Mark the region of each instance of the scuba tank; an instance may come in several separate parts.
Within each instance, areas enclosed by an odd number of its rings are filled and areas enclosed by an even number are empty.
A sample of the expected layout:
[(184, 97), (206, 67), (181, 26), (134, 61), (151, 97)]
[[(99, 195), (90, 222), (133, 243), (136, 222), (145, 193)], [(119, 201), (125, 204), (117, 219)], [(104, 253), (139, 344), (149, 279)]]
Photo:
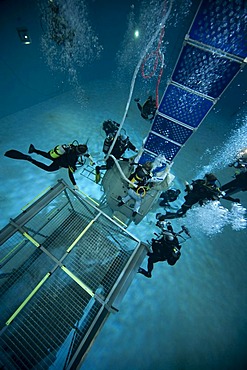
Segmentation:
[(50, 154), (51, 158), (56, 159), (63, 155), (64, 154), (66, 150), (65, 150), (68, 146), (65, 144), (61, 145), (54, 146), (56, 147), (54, 148), (49, 151), (49, 156)]
[(117, 131), (120, 125), (120, 124), (116, 122), (109, 119), (109, 120), (103, 122), (103, 129), (108, 137), (109, 134), (115, 134)]
[(102, 151), (103, 149), (103, 153), (107, 154), (109, 150), (113, 140), (113, 136), (112, 135), (108, 135), (104, 141), (103, 147)]

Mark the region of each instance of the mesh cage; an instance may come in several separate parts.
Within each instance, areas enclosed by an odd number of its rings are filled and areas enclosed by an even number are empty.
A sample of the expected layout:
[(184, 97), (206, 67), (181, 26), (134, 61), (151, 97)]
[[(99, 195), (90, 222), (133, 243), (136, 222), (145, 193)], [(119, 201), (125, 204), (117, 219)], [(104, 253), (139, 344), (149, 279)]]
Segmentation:
[(69, 368), (81, 358), (109, 313), (116, 310), (115, 302), (120, 300), (127, 289), (146, 253), (146, 248), (142, 243), (98, 209), (69, 188), (66, 183), (59, 181), (57, 185), (46, 193), (15, 219), (10, 222), (0, 233), (0, 263), (1, 269), (0, 282), (1, 312), (0, 323), (1, 327), (0, 344), (0, 365), (7, 369), (47, 369), (51, 366), (58, 368)]

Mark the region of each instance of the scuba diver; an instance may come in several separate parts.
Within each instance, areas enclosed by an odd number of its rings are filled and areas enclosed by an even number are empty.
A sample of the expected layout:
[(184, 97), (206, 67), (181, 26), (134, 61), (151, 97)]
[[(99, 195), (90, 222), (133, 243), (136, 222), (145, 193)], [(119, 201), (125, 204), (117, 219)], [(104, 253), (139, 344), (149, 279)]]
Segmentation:
[(150, 189), (152, 185), (151, 182), (152, 176), (151, 172), (152, 168), (152, 162), (147, 161), (147, 162), (142, 165), (138, 164), (136, 170), (129, 176), (129, 180), (133, 183), (133, 185), (129, 184), (128, 189), (128, 194), (124, 197), (123, 198), (119, 197), (118, 208), (126, 203), (131, 199), (135, 199), (134, 211), (133, 209), (132, 217), (135, 217), (139, 210), (141, 206), (142, 200), (146, 194), (146, 192)]
[[(136, 152), (138, 152), (137, 148), (133, 145), (129, 139), (129, 137), (124, 134), (120, 134), (117, 139), (112, 149), (111, 154), (112, 155), (117, 159), (123, 158), (121, 159), (126, 160), (121, 156), (124, 156), (123, 155), (127, 149)], [(114, 137), (110, 133), (105, 140), (104, 142), (103, 151), (106, 155), (107, 154), (109, 150), (114, 139)], [(113, 167), (114, 163), (114, 162), (113, 158), (109, 157), (106, 161), (106, 168), (107, 170)]]
[(138, 269), (138, 273), (142, 274), (148, 278), (152, 278), (152, 271), (154, 267), (154, 263), (163, 261), (167, 261), (168, 264), (172, 266), (177, 262), (181, 255), (181, 246), (178, 237), (181, 237), (184, 241), (188, 240), (181, 235), (184, 231), (189, 238), (191, 237), (189, 231), (184, 225), (179, 233), (175, 233), (172, 226), (170, 222), (166, 222), (166, 223), (158, 221), (156, 224), (162, 231), (159, 235), (155, 233), (158, 238), (152, 239), (151, 243), (152, 251), (147, 253), (148, 258), (147, 271), (141, 267)]
[(68, 168), (69, 177), (74, 187), (74, 191), (79, 189), (74, 178), (73, 173), (76, 171), (77, 167), (76, 168), (77, 163), (82, 166), (83, 163), (82, 156), (92, 159), (90, 155), (87, 152), (88, 148), (86, 144), (80, 144), (76, 141), (77, 144), (75, 146), (74, 142), (69, 145), (64, 144), (62, 145), (58, 145), (53, 149), (47, 152), (42, 151), (35, 148), (33, 144), (30, 145), (28, 152), (30, 154), (34, 153), (42, 156), (52, 161), (51, 165), (47, 165), (41, 162), (34, 160), (30, 155), (26, 155), (16, 150), (10, 150), (3, 154), (7, 157), (14, 159), (24, 160), (28, 161), (38, 167), (48, 172), (53, 172), (59, 170), (59, 168)]
[(179, 210), (175, 213), (168, 212), (162, 216), (163, 220), (166, 219), (171, 219), (183, 216), (194, 204), (198, 203), (201, 205), (210, 200), (219, 200), (223, 195), (219, 189), (216, 184), (217, 179), (215, 175), (211, 173), (206, 173), (203, 179), (194, 180), (190, 186), (187, 182), (186, 185), (186, 189), (187, 195), (184, 197), (185, 201)]
[(229, 182), (222, 186), (221, 187), (221, 191), (225, 192), (225, 194), (223, 198), (227, 200), (230, 200), (241, 203), (240, 202), (239, 198), (235, 199), (230, 197), (230, 195), (243, 191), (243, 192), (247, 190), (247, 170), (243, 171), (239, 172), (241, 173), (235, 174), (235, 179)]
[(164, 198), (163, 199), (159, 204), (159, 205), (164, 207), (168, 207), (170, 206), (169, 202), (174, 202), (178, 197), (181, 192), (179, 189), (169, 189), (166, 191), (161, 193), (160, 198)]
[[(127, 149), (138, 153), (138, 150), (131, 142), (129, 138), (126, 134), (123, 133), (118, 136), (116, 141), (112, 149), (111, 153), (116, 159), (120, 159), (128, 161), (129, 160), (122, 157)], [(103, 148), (103, 153), (106, 154), (108, 153), (111, 146), (118, 130), (119, 124), (114, 121), (108, 120), (103, 123), (103, 130), (106, 132), (107, 136), (104, 141)], [(106, 165), (96, 166), (96, 174), (95, 181), (97, 184), (100, 180), (100, 170), (108, 170), (113, 167), (114, 163), (115, 163), (113, 158), (109, 157), (106, 161)]]
[(103, 126), (102, 127), (106, 134), (107, 137), (109, 134), (113, 134), (111, 135), (115, 136), (117, 132), (120, 125), (120, 124), (115, 121), (108, 119), (110, 120), (107, 120), (103, 122)]
[(244, 169), (247, 170), (247, 148), (243, 148), (237, 155), (237, 156), (236, 160), (233, 163), (229, 164), (229, 167), (235, 167), (233, 168), (244, 170)]
[(221, 191), (225, 192), (224, 199), (233, 201), (238, 202), (240, 203), (240, 199), (235, 199), (231, 197), (230, 196), (230, 195), (243, 191), (243, 192), (247, 190), (247, 148), (242, 149), (237, 156), (237, 158), (233, 163), (229, 164), (229, 167), (233, 167), (241, 171), (234, 174), (235, 179), (229, 182), (222, 186), (221, 187)]
[(157, 108), (155, 99), (152, 98), (152, 96), (149, 96), (148, 98), (142, 106), (139, 102), (140, 100), (141, 99), (137, 98), (133, 100), (137, 103), (137, 106), (141, 113), (141, 115), (145, 120), (149, 120), (152, 121), (155, 115), (155, 113)]

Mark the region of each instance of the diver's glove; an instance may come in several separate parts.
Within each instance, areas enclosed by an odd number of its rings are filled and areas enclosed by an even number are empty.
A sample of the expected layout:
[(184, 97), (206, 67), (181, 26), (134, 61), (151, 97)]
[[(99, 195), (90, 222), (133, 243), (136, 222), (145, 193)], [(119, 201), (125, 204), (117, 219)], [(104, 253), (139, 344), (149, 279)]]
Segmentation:
[(186, 181), (184, 182), (185, 184), (185, 191), (189, 192), (190, 191), (193, 189), (193, 186), (191, 185)]
[(78, 185), (73, 185), (73, 190), (79, 190), (79, 189)]

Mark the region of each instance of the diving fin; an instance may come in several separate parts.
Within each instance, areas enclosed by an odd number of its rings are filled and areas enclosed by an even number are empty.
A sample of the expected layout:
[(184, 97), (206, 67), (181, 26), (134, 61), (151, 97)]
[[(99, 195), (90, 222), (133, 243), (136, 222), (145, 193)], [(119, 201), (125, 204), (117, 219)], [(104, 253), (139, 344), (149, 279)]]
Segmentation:
[(100, 173), (97, 174), (96, 172), (95, 179), (95, 181), (97, 185), (100, 181), (101, 177)]
[(178, 213), (166, 212), (165, 216), (164, 214), (164, 219), (172, 219), (176, 218), (181, 217)]
[(22, 153), (22, 152), (15, 150), (10, 150), (8, 151), (3, 155), (9, 158), (22, 160), (26, 160), (30, 161), (32, 158), (28, 155)]
[(96, 166), (96, 170), (95, 179), (96, 184), (98, 184), (99, 183), (101, 178), (99, 166)]

